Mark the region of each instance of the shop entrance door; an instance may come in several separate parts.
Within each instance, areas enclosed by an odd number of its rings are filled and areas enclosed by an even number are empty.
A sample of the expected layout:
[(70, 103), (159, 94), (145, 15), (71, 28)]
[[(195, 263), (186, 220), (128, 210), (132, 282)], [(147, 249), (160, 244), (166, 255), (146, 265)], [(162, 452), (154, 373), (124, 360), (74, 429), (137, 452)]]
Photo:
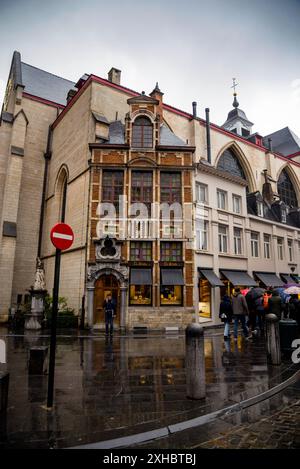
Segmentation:
[(119, 328), (120, 322), (120, 292), (119, 283), (115, 276), (110, 274), (111, 275), (103, 275), (95, 282), (94, 301), (94, 325), (103, 326), (105, 325), (105, 317), (103, 305), (104, 301), (108, 294), (110, 294), (114, 300), (117, 306), (116, 311), (116, 316), (114, 320), (114, 325)]

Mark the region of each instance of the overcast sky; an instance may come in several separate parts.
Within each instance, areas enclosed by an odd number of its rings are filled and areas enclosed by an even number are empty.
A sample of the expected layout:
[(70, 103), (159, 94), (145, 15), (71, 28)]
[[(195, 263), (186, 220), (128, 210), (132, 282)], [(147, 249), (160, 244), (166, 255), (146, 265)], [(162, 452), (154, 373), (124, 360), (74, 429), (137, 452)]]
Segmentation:
[(238, 101), (249, 119), (256, 124), (253, 130), (264, 135), (287, 125), (300, 136), (300, 0), (109, 0), (0, 0), (0, 26), (1, 36), (0, 59), (0, 102), (2, 102), (12, 56), (14, 50), (20, 51), (23, 61), (76, 82), (83, 73), (92, 73), (106, 78), (108, 70), (113, 66), (122, 70), (122, 84), (137, 91), (151, 93), (157, 80), (167, 103), (191, 113), (191, 101), (198, 101), (198, 114), (204, 118), (204, 107), (211, 107), (211, 121), (222, 126), (232, 105), (232, 78), (236, 76), (238, 83)]

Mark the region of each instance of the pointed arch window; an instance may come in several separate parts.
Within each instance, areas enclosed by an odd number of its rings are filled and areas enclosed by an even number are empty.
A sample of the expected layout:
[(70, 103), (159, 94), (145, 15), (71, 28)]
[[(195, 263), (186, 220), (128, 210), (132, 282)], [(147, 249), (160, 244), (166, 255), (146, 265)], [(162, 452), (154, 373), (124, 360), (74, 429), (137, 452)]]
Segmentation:
[(246, 177), (242, 167), (238, 159), (234, 153), (231, 149), (226, 149), (223, 153), (219, 159), (217, 166), (217, 168), (223, 171), (228, 172), (233, 175), (237, 176), (245, 180), (246, 180)]
[(278, 194), (279, 194), (281, 200), (287, 205), (291, 207), (297, 207), (298, 203), (296, 193), (294, 187), (290, 178), (287, 171), (284, 168), (280, 174), (277, 185)]
[(132, 125), (132, 147), (139, 148), (153, 148), (153, 126), (150, 120), (146, 116), (142, 116), (136, 118)]
[(65, 222), (66, 211), (67, 197), (67, 192), (68, 178), (67, 173), (65, 169), (63, 169), (60, 174), (58, 178), (57, 188), (59, 200), (59, 212), (58, 217), (60, 221), (61, 222)]

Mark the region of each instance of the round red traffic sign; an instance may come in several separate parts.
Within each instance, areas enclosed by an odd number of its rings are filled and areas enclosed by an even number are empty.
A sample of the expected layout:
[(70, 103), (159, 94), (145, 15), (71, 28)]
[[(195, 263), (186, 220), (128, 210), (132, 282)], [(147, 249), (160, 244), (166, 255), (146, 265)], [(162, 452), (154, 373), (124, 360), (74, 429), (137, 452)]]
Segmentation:
[(68, 249), (73, 243), (74, 239), (74, 234), (72, 228), (68, 225), (64, 223), (57, 223), (52, 229), (50, 235), (51, 241), (52, 243), (57, 249), (64, 250)]

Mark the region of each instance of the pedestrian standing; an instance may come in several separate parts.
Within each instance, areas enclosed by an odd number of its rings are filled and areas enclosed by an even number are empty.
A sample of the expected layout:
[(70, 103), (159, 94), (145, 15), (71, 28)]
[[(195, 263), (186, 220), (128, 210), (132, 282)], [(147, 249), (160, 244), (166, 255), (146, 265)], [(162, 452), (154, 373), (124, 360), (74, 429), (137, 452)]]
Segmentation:
[(263, 296), (259, 296), (261, 297), (256, 298), (255, 302), (256, 318), (256, 329), (257, 329), (261, 332), (263, 332), (264, 328), (265, 316), (265, 312), (263, 300)]
[(245, 338), (248, 339), (249, 332), (246, 323), (246, 318), (249, 314), (247, 303), (245, 297), (241, 293), (240, 288), (235, 288), (235, 290), (232, 299), (232, 308), (234, 320), (234, 339), (236, 342), (238, 335), (238, 326), (240, 321), (242, 327), (243, 333)]
[(297, 321), (298, 327), (300, 327), (300, 302), (297, 294), (293, 294), (290, 299), (289, 302), (289, 317)]
[(224, 295), (220, 304), (219, 313), (219, 317), (224, 324), (224, 339), (225, 341), (230, 339), (230, 324), (232, 320), (232, 307), (230, 298), (228, 295)]
[(114, 301), (112, 298), (111, 294), (108, 294), (104, 302), (103, 306), (105, 314), (105, 325), (106, 335), (110, 334), (111, 336), (113, 333), (113, 321), (116, 309), (116, 306)]
[(275, 315), (279, 318), (277, 319), (281, 320), (283, 311), (283, 303), (279, 294), (277, 290), (272, 290), (271, 295), (268, 300), (268, 309), (267, 307), (268, 313), (276, 314)]

